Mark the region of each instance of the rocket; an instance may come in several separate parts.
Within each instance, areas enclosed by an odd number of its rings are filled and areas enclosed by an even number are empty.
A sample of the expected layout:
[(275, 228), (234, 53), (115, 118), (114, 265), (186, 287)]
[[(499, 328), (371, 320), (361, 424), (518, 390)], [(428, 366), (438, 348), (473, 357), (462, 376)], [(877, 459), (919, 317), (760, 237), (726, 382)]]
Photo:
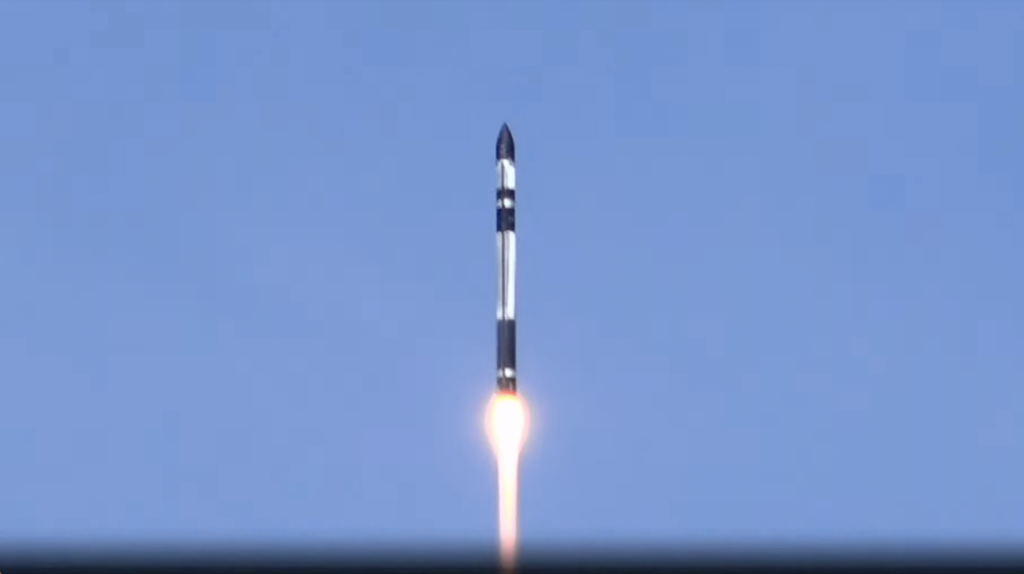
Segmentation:
[(516, 377), (516, 335), (515, 302), (516, 244), (515, 223), (515, 147), (513, 137), (507, 124), (503, 124), (496, 143), (496, 155), (498, 184), (497, 189), (497, 219), (498, 289), (497, 324), (497, 391), (515, 394), (517, 390)]

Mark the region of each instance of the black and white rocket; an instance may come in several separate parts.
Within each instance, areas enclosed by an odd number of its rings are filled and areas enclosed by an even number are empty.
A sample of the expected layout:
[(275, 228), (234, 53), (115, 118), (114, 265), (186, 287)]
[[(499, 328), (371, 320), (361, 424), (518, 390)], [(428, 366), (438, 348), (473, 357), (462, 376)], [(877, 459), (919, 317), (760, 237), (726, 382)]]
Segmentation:
[(515, 147), (513, 137), (507, 124), (503, 124), (496, 143), (496, 153), (498, 184), (497, 191), (497, 243), (498, 265), (497, 350), (497, 384), (499, 392), (516, 393), (516, 336), (515, 299), (516, 245), (515, 222)]

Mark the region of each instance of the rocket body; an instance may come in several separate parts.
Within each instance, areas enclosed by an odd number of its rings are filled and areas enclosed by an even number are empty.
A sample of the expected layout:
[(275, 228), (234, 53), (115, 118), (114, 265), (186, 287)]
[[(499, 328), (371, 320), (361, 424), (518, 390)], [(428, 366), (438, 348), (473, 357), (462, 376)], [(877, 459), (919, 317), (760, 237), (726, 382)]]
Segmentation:
[(498, 280), (497, 333), (497, 384), (499, 392), (517, 393), (516, 355), (516, 318), (515, 313), (516, 263), (515, 198), (515, 147), (511, 132), (506, 124), (503, 124), (496, 143), (497, 179), (497, 238)]

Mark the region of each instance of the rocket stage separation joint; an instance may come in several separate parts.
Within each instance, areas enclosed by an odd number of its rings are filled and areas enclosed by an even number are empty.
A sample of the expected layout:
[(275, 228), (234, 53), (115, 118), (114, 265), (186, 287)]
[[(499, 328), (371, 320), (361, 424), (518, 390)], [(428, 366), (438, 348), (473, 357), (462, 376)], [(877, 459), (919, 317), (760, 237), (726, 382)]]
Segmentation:
[(498, 288), (497, 331), (497, 383), (498, 391), (513, 394), (517, 392), (516, 373), (516, 330), (515, 307), (516, 240), (515, 227), (515, 144), (510, 130), (507, 124), (503, 124), (496, 143), (496, 155), (498, 183), (497, 194), (497, 243), (499, 283)]

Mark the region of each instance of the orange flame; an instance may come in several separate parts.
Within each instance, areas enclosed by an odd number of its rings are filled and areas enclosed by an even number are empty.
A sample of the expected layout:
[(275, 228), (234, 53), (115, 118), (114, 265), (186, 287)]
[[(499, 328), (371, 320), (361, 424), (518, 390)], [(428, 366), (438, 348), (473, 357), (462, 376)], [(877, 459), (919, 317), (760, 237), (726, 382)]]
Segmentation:
[(518, 502), (519, 458), (527, 435), (528, 425), (528, 410), (520, 395), (508, 393), (497, 393), (488, 407), (488, 434), (496, 455), (498, 471), (499, 511), (499, 535), (501, 562), (504, 569), (509, 572), (513, 571), (518, 545)]

